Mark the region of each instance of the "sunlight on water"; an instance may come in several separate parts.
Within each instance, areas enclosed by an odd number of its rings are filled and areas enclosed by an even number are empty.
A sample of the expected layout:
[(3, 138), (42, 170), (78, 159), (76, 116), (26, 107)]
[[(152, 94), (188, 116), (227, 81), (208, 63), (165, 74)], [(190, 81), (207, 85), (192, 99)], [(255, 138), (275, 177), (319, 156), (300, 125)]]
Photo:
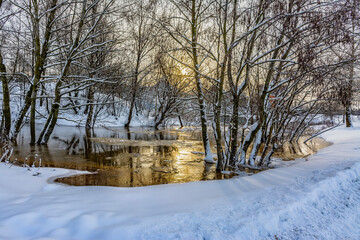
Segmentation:
[[(214, 164), (205, 164), (200, 133), (197, 129), (189, 129), (184, 130), (170, 129), (158, 131), (148, 128), (133, 128), (129, 131), (123, 128), (113, 129), (98, 128), (87, 132), (82, 128), (61, 126), (55, 129), (54, 135), (47, 146), (42, 145), (32, 146), (28, 145), (28, 128), (24, 128), (20, 135), (18, 144), (14, 149), (14, 156), (21, 162), (27, 161), (28, 166), (33, 163), (37, 166), (41, 158), (42, 167), (53, 167), (86, 170), (92, 173), (56, 179), (57, 182), (78, 186), (91, 185), (133, 187), (163, 184), (231, 178), (234, 174), (229, 175), (216, 173)], [(316, 149), (326, 147), (327, 142), (310, 141), (307, 145), (284, 145), (284, 151), (275, 155), (288, 160), (314, 153)], [(244, 175), (259, 172), (255, 170), (243, 169)], [(215, 157), (215, 148), (213, 151)]]
[(43, 167), (52, 167), (67, 168), (95, 172), (91, 174), (86, 174), (57, 179), (56, 181), (72, 185), (97, 185), (131, 187), (173, 183), (230, 178), (234, 175), (216, 174), (215, 165), (205, 164), (203, 160), (202, 145), (199, 133), (195, 131), (170, 130), (156, 131), (144, 128), (122, 129), (109, 130), (101, 128), (95, 129), (92, 133), (80, 128), (62, 126), (57, 128), (48, 146), (28, 146), (27, 141), (27, 129), (25, 128), (21, 134), (19, 143), (15, 148), (14, 154), (22, 163), (27, 157), (29, 166), (36, 158), (38, 163), (41, 157)]

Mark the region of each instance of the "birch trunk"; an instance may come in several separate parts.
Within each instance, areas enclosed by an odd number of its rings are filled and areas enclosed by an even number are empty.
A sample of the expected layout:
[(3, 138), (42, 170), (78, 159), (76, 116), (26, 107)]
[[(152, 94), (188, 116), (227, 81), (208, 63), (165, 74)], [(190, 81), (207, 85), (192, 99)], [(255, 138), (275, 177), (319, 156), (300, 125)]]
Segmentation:
[[(3, 74), (6, 74), (6, 67), (3, 63), (3, 60), (1, 52), (0, 53), (0, 76), (2, 84), (3, 96), (3, 107), (4, 131), (4, 135), (8, 137), (10, 132), (11, 124), (11, 118), (10, 99), (10, 93), (8, 84), (8, 80), (6, 76)], [(1, 8), (1, 4), (0, 6)]]
[(196, 0), (192, 0), (192, 5), (191, 32), (192, 40), (191, 44), (192, 50), (193, 66), (194, 78), (196, 83), (197, 93), (198, 102), (200, 110), (200, 115), (202, 134), (202, 139), (205, 152), (205, 162), (213, 163), (213, 157), (211, 151), (208, 134), (207, 124), (206, 109), (206, 105), (204, 99), (203, 89), (202, 88), (201, 77), (199, 73), (200, 69), (198, 59), (197, 44), (198, 24), (197, 15)]

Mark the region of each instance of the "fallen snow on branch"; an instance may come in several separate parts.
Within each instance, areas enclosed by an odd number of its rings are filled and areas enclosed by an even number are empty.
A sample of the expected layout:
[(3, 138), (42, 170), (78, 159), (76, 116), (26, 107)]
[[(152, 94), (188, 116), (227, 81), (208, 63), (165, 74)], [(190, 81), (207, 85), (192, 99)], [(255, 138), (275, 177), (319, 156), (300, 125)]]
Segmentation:
[(95, 187), (97, 186), (79, 187), (66, 186), (47, 182), (49, 178), (59, 175), (75, 173), (70, 170), (46, 168), (36, 169), (42, 173), (34, 177), (33, 172), (21, 167), (10, 167), (4, 163), (0, 163), (0, 239), (144, 239), (148, 240), (157, 239), (339, 239), (360, 239), (360, 128), (347, 129), (340, 127), (322, 134), (327, 140), (335, 143), (331, 146), (321, 150), (306, 161), (300, 162), (288, 167), (273, 169), (250, 176), (235, 179), (133, 188)]

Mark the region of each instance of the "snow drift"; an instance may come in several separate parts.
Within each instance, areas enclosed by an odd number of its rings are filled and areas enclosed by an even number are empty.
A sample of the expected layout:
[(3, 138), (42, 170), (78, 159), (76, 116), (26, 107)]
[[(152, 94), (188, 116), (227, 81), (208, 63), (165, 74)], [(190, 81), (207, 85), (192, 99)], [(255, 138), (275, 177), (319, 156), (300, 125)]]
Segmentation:
[[(73, 187), (46, 182), (52, 176), (77, 173), (71, 170), (59, 169), (28, 169), (7, 165), (1, 162), (0, 169), (0, 239), (355, 239), (360, 239), (360, 128), (349, 129), (339, 128), (323, 134), (325, 138), (335, 144), (320, 151), (305, 161), (287, 167), (269, 170), (250, 176), (235, 179), (163, 185), (135, 188), (91, 187)], [(37, 172), (41, 172), (39, 176), (32, 176)]]

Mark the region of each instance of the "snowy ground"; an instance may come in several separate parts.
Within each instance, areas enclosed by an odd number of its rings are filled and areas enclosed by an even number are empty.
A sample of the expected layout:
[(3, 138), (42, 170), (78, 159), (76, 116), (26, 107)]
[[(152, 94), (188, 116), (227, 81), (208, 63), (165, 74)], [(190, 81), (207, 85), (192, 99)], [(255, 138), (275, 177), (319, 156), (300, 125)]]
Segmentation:
[[(117, 108), (123, 110), (116, 116), (110, 114), (106, 107), (102, 109), (96, 118), (95, 126), (99, 127), (104, 126), (110, 127), (111, 126), (123, 126), (127, 123), (128, 117), (128, 107), (119, 106), (125, 104), (122, 99), (115, 98), (114, 101), (118, 102)], [(59, 117), (56, 125), (69, 126), (86, 126), (87, 114), (84, 113), (87, 98), (81, 98), (77, 104), (84, 106), (76, 113), (68, 107), (64, 109), (60, 109)], [(22, 89), (21, 91), (18, 86), (11, 86), (11, 93), (12, 95), (10, 99), (11, 113), (13, 119), (17, 117), (23, 106), (24, 93)], [(139, 113), (135, 111), (131, 123), (131, 127), (146, 126), (154, 126), (154, 119), (149, 112)], [(38, 101), (37, 103), (36, 112), (36, 123), (41, 124), (45, 124), (49, 113), (46, 109), (46, 104), (44, 103), (41, 107)], [(100, 94), (96, 94), (96, 98), (95, 102), (101, 102), (106, 95)], [(62, 106), (67, 106), (69, 102), (66, 97), (62, 101)], [(171, 125), (178, 125), (178, 121), (172, 119)], [(54, 92), (55, 84), (51, 84), (50, 87), (51, 88), (50, 92)], [(2, 95), (0, 95), (0, 109), (2, 109)], [(24, 121), (29, 121), (29, 117), (27, 116)], [(2, 91), (2, 87), (0, 84), (0, 94)], [(51, 107), (51, 102), (49, 102), (49, 110)], [(95, 105), (95, 113), (97, 110), (97, 105)], [(86, 95), (85, 93), (81, 92), (80, 94)]]
[[(340, 127), (322, 135), (335, 144), (318, 152), (307, 161), (298, 163), (288, 167), (270, 170), (254, 175), (236, 179), (134, 188), (90, 187), (73, 187), (47, 183), (48, 178), (58, 175), (72, 173), (69, 169), (36, 169), (29, 171), (23, 168), (0, 164), (0, 239), (147, 239), (301, 239), (360, 239), (360, 128), (346, 129)], [(33, 176), (37, 171), (42, 173), (38, 176)]]

